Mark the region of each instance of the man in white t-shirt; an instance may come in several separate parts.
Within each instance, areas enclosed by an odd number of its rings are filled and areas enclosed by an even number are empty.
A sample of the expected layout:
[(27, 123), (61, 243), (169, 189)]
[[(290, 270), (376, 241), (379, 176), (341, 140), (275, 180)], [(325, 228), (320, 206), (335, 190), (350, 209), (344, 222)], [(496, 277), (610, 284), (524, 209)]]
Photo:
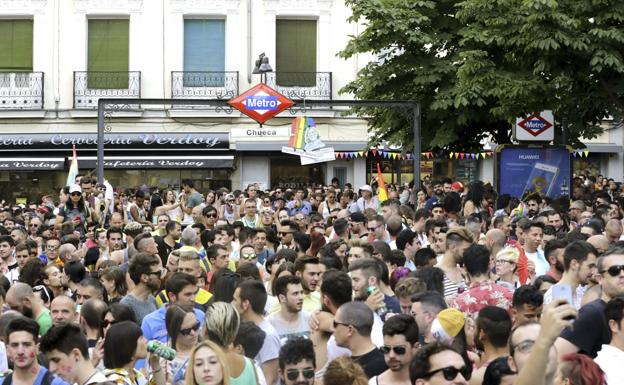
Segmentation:
[(232, 304), (235, 306), (240, 315), (242, 321), (251, 321), (266, 333), (266, 336), (263, 344), (255, 359), (265, 376), (267, 385), (272, 385), (277, 383), (278, 377), (278, 364), (279, 350), (281, 345), (279, 335), (273, 326), (263, 317), (264, 309), (267, 299), (267, 292), (262, 282), (255, 280), (248, 280), (240, 283), (234, 292)]
[(280, 303), (280, 310), (270, 315), (267, 319), (278, 332), (283, 345), (288, 339), (296, 337), (304, 337), (309, 338), (310, 334), (309, 320), (311, 315), (308, 312), (302, 311), (304, 298), (304, 292), (300, 276), (287, 276), (278, 277), (275, 283), (275, 293)]

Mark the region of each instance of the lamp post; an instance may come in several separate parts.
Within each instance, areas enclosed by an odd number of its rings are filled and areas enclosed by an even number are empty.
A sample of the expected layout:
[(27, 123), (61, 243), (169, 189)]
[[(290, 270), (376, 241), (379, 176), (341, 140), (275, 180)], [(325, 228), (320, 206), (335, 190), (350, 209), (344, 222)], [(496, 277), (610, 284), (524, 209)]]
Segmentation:
[(259, 55), (259, 58), (255, 61), (255, 65), (252, 74), (260, 74), (261, 79), (261, 83), (266, 83), (266, 73), (273, 72), (272, 68), (269, 63), (269, 58), (263, 53)]

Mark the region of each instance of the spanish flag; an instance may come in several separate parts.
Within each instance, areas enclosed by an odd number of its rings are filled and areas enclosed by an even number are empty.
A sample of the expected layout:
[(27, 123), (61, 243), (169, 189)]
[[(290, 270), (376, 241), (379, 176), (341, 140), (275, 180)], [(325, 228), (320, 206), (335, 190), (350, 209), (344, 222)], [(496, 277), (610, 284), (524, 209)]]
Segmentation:
[(388, 199), (388, 195), (384, 180), (383, 179), (380, 167), (380, 165), (378, 162), (377, 166), (378, 176), (378, 200), (380, 204), (384, 201)]

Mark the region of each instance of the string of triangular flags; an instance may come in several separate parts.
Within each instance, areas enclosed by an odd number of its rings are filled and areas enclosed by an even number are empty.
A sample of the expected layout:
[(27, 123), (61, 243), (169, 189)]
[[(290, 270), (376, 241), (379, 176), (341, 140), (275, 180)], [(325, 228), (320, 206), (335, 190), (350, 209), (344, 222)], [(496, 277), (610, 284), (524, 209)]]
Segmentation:
[[(413, 159), (413, 154), (409, 153), (405, 153), (388, 151), (375, 149), (365, 151), (335, 152), (336, 158), (343, 159), (349, 159), (373, 156), (374, 157), (379, 157), (389, 159)], [(488, 158), (493, 155), (493, 151), (485, 151), (483, 152), (477, 152), (473, 153), (463, 152), (425, 152), (421, 153), (421, 159), (477, 159)]]
[(572, 151), (573, 158), (574, 157), (588, 157), (589, 153), (589, 151), (587, 150), (580, 150), (576, 149)]

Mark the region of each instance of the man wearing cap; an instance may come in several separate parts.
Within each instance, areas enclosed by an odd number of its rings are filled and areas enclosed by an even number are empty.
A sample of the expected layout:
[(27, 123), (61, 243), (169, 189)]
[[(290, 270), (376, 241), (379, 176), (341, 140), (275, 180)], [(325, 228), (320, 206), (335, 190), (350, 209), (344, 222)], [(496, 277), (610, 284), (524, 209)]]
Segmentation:
[(448, 308), (440, 311), (432, 322), (431, 329), (431, 336), (437, 341), (441, 343), (450, 345), (464, 327), (465, 323), (465, 316), (460, 310), (453, 308)]
[(451, 191), (453, 191), (461, 195), (462, 195), (464, 191), (464, 187), (462, 183), (458, 181), (451, 183)]
[(372, 209), (377, 211), (379, 207), (379, 202), (377, 197), (373, 196), (373, 191), (370, 185), (365, 185), (359, 188), (359, 192), (361, 196), (357, 201), (358, 211), (362, 212), (367, 209)]

